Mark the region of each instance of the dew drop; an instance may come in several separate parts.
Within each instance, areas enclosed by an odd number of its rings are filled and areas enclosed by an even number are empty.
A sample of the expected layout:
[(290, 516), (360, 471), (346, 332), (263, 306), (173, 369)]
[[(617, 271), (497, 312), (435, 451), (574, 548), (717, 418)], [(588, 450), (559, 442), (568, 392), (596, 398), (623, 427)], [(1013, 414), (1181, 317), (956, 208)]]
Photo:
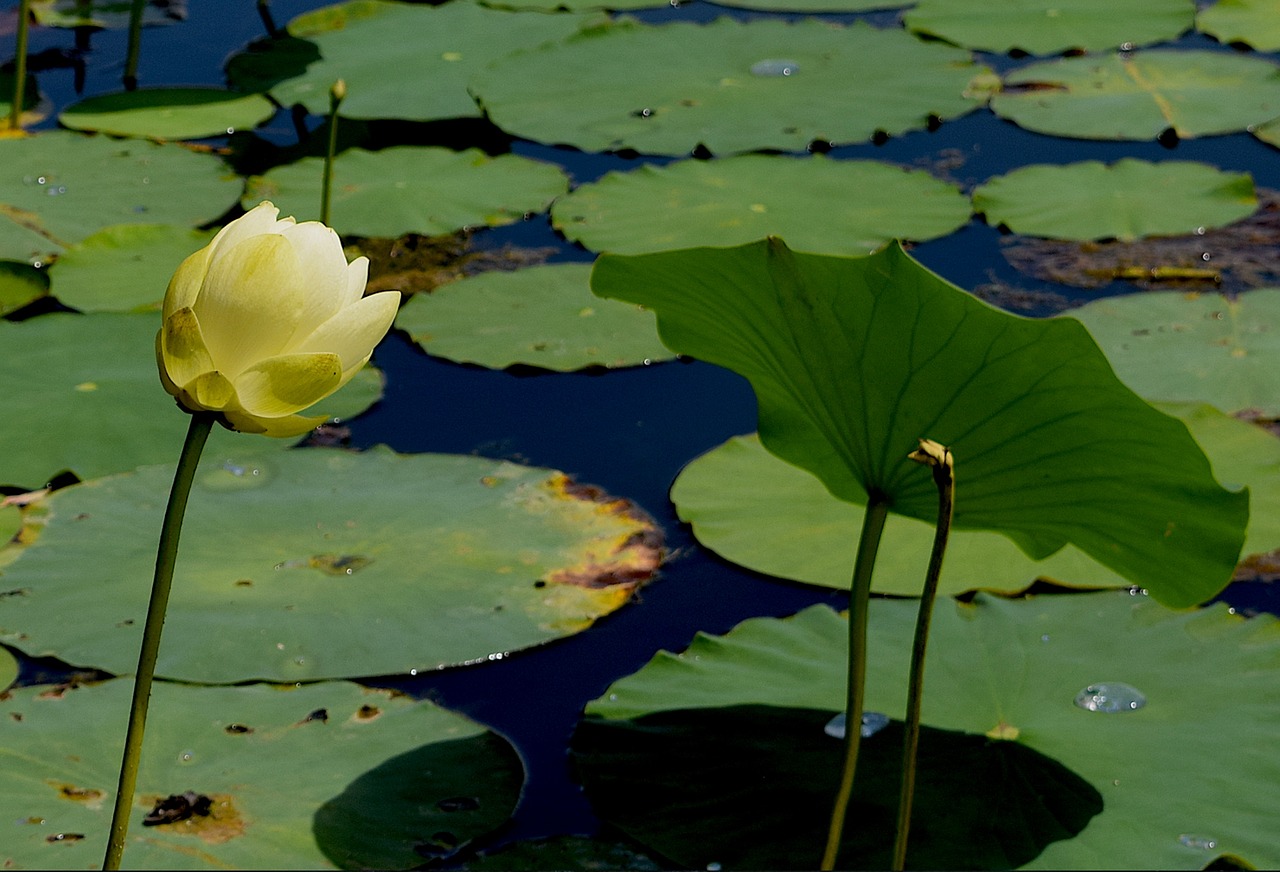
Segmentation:
[(617, 701), (618, 697), (616, 693), (610, 693), (608, 697), (609, 701)]
[(1205, 252), (1201, 254), (1201, 260), (1207, 262), (1211, 260), (1211, 253)]
[(1123, 42), (1118, 48), (1123, 52), (1128, 52), (1133, 51), (1135, 47), (1133, 42)]
[(1212, 850), (1217, 848), (1217, 840), (1207, 836), (1190, 833), (1186, 833), (1178, 835), (1178, 842), (1186, 847), (1204, 850)]
[(235, 133), (235, 128), (233, 127), (226, 127), (225, 131), (227, 135), (231, 135)]
[(764, 59), (753, 64), (750, 68), (751, 75), (762, 77), (788, 77), (798, 73), (798, 65), (795, 61), (782, 59)]
[(46, 194), (49, 196), (57, 196), (66, 193), (67, 189), (66, 186), (59, 185), (57, 186), (51, 186), (46, 189)]
[(300, 655), (293, 658), (293, 663), (298, 666), (303, 666), (307, 665), (307, 659), (303, 656)]
[[(862, 738), (868, 738), (876, 734), (889, 724), (890, 720), (888, 716), (878, 712), (865, 711), (862, 716), (862, 723), (860, 734)], [(833, 738), (842, 739), (846, 737), (846, 714), (842, 712), (834, 716), (824, 727), (824, 732)]]
[(408, 671), (410, 676), (415, 676), (418, 674), (418, 670), (416, 668), (412, 668)]
[(36, 183), (42, 186), (47, 183), (47, 178), (44, 176), (38, 176), (36, 179)]
[(178, 754), (178, 761), (183, 764), (189, 764), (195, 762), (195, 752), (190, 749), (185, 749)]
[(1206, 231), (1206, 228), (1202, 226), (1195, 228), (1195, 235), (1205, 235)]
[(201, 473), (199, 479), (201, 486), (214, 491), (234, 491), (261, 487), (271, 479), (271, 468), (261, 460), (250, 461), (233, 458), (224, 458), (220, 464), (212, 465), (208, 470)]
[(1040, 638), (1041, 643), (1046, 643), (1050, 641), (1050, 635), (1044, 633)]
[(718, 862), (714, 861), (707, 863), (705, 869), (709, 872), (718, 872), (722, 869), (722, 865)]
[(1076, 695), (1074, 702), (1078, 707), (1090, 711), (1105, 713), (1117, 713), (1138, 710), (1146, 705), (1145, 695), (1130, 685), (1118, 682), (1099, 682), (1087, 686)]

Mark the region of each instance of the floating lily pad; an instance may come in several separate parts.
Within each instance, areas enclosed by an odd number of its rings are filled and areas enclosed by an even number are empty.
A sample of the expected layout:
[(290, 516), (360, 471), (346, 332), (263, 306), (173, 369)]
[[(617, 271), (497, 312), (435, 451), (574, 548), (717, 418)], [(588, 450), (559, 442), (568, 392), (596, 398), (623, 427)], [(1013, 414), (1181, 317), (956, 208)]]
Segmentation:
[(8, 649), (0, 647), (0, 693), (9, 688), (17, 678), (19, 673), (19, 665), (17, 660)]
[(1093, 160), (1064, 166), (1042, 165), (1025, 166), (990, 180), (973, 191), (974, 210), (985, 214), (989, 224), (1001, 224), (1016, 233), (1061, 239), (1090, 240), (1113, 238), (1129, 241), (1145, 236), (1184, 234), (1228, 224), (1253, 214), (1258, 204), (1250, 174), (1226, 172), (1205, 164), (1181, 161), (1149, 162), (1125, 158), (1108, 165)]
[(0, 317), (16, 310), (48, 294), (50, 283), (47, 272), (33, 267), (27, 264), (10, 261), (0, 261)]
[(866, 11), (895, 8), (910, 5), (910, 0), (717, 0), (717, 5), (765, 11), (792, 13), (833, 13)]
[(159, 310), (169, 280), (183, 259), (209, 242), (214, 235), (214, 231), (200, 231), (169, 225), (128, 224), (104, 228), (67, 249), (49, 270), (56, 285), (56, 297), (66, 305), (84, 312)]
[[(784, 237), (795, 249), (836, 254), (866, 254), (893, 239), (925, 240), (949, 234), (967, 222), (972, 211), (968, 198), (956, 187), (925, 172), (873, 161), (835, 161), (819, 155), (801, 159), (775, 156), (747, 155), (714, 161), (683, 161), (663, 167), (648, 165), (626, 173), (611, 172), (595, 183), (585, 184), (555, 202), (551, 212), (553, 223), (565, 236), (592, 250), (631, 254), (678, 248), (736, 245), (771, 235)], [(814, 221), (815, 209), (821, 211), (822, 221)]]
[[(504, 740), (459, 715), (392, 693), (339, 682), (295, 686), (193, 687), (160, 682), (154, 688), (124, 863), (129, 869), (340, 868), (411, 869), (424, 862), (417, 846), (434, 848), (433, 834), (462, 842), (495, 828), (511, 814), (519, 792), (523, 771), (516, 753)], [(0, 815), (6, 823), (0, 863), (26, 869), (89, 868), (101, 862), (109, 831), (132, 682), (124, 679), (70, 688), (23, 687), (0, 700), (0, 745), (6, 776), (0, 791)], [(148, 825), (143, 821), (168, 796), (171, 820)]]
[(430, 294), (415, 294), (397, 315), (396, 324), (432, 355), (498, 369), (521, 364), (566, 372), (591, 366), (615, 367), (636, 365), (673, 356), (658, 339), (653, 315), (636, 306), (599, 299), (589, 292), (590, 264), (559, 264), (530, 267), (513, 272), (488, 272), (445, 285)]
[[(208, 451), (189, 504), (157, 674), (194, 682), (285, 681), (403, 673), (503, 657), (508, 652), (576, 633), (625, 604), (661, 561), (661, 532), (632, 504), (571, 483), (562, 473), (471, 456), (395, 454), (382, 448), (364, 454), (315, 447), (242, 459)], [(0, 639), (33, 654), (54, 653), (65, 661), (127, 674), (136, 661), (162, 513), (173, 472), (166, 464), (55, 491), (43, 504), (51, 516), (39, 535), (5, 570), (5, 584), (26, 592), (0, 601)]]
[(1150, 140), (1171, 129), (1181, 139), (1243, 131), (1280, 115), (1280, 67), (1262, 58), (1199, 50), (1152, 49), (1135, 52), (1074, 57), (1019, 67), (1005, 76), (1003, 90), (991, 98), (991, 108), (999, 115), (1029, 130), (1060, 136), (1089, 139)]
[(127, 223), (161, 223), (193, 227), (217, 218), (238, 201), (244, 185), (217, 156), (196, 153), (179, 145), (164, 145), (138, 140), (124, 141), (66, 131), (54, 131), (16, 139), (0, 139), (0, 161), (7, 169), (0, 181), (0, 258), (28, 261), (42, 260), (108, 225)]
[(1280, 147), (1280, 119), (1278, 119), (1257, 126), (1250, 131), (1254, 136), (1262, 141), (1274, 146)]
[(1016, 50), (1035, 55), (1046, 55), (1072, 50), (1099, 51), (1124, 45), (1129, 47), (1171, 40), (1192, 27), (1195, 7), (1191, 0), (1140, 0), (1119, 6), (1110, 0), (1013, 0), (995, 6), (976, 5), (966, 0), (920, 0), (904, 16), (904, 23), (910, 30), (972, 49), (1002, 53)]
[(1267, 417), (1280, 417), (1280, 331), (1280, 288), (1252, 290), (1231, 299), (1215, 294), (1154, 293), (1105, 298), (1070, 311), (1071, 316), (1083, 322), (1107, 354), (1118, 376), (1135, 391), (1151, 400), (1208, 403), (1226, 412), (1253, 410)]
[[(975, 64), (968, 52), (937, 44), (926, 44), (898, 30), (877, 30), (859, 22), (845, 28), (814, 20), (740, 22), (726, 17), (704, 25), (682, 22), (652, 27), (624, 19), (497, 61), (472, 78), (471, 88), (494, 123), (514, 135), (543, 142), (569, 144), (588, 152), (630, 149), (649, 154), (686, 155), (700, 145), (718, 155), (769, 149), (799, 152), (816, 140), (837, 144), (864, 142), (879, 133), (893, 135), (925, 127), (931, 116), (944, 119), (964, 114), (982, 104), (986, 94), (967, 93), (973, 79), (990, 71)], [(551, 77), (562, 86), (544, 87)]]
[(94, 131), (123, 136), (163, 139), (192, 139), (224, 135), (240, 129), (251, 129), (272, 116), (276, 108), (260, 94), (244, 94), (214, 88), (149, 88), (91, 97), (71, 105), (59, 113), (59, 121), (63, 126), (78, 130)]
[(547, 12), (574, 11), (598, 11), (607, 10), (620, 11), (666, 7), (670, 6), (670, 0), (481, 0), (484, 6), (496, 9), (508, 9), (520, 11), (537, 10)]
[[(353, 119), (391, 118), (423, 120), (475, 117), (482, 115), (466, 90), (469, 76), (500, 56), (570, 34), (595, 17), (567, 14), (515, 13), (487, 8), (466, 0), (436, 6), (359, 0), (308, 12), (289, 22), (288, 33), (314, 44), (321, 59), (306, 66), (305, 72), (271, 86), (271, 95), (282, 104), (302, 103), (311, 113), (328, 114), (330, 89), (337, 79), (345, 80), (348, 89), (340, 114)], [(307, 60), (295, 43), (287, 41), (258, 47), (246, 64), (249, 79), (256, 82), (272, 81), (271, 64), (278, 64), (281, 73), (296, 73), (299, 60)], [(232, 86), (240, 86), (238, 58), (229, 62)]]
[(1275, 0), (1218, 0), (1197, 12), (1196, 21), (1197, 28), (1224, 43), (1242, 43), (1260, 51), (1280, 51), (1280, 4)]
[(479, 858), (467, 861), (467, 869), (471, 872), (522, 870), (583, 870), (587, 872), (600, 872), (604, 870), (629, 870), (633, 872), (658, 872), (667, 868), (640, 851), (630, 842), (609, 841), (600, 837), (559, 836), (546, 839), (518, 841), (506, 844), (492, 851), (484, 851)]
[[(113, 29), (128, 28), (133, 0), (30, 0), (31, 13), (41, 26), (69, 28), (86, 27)], [(172, 24), (186, 19), (186, 3), (174, 3), (169, 0), (150, 0), (143, 5), (143, 26), (152, 26)]]
[[(769, 575), (846, 590), (852, 568), (852, 549), (863, 521), (863, 507), (835, 499), (815, 477), (769, 454), (754, 436), (734, 438), (689, 463), (676, 480), (670, 494), (681, 520), (689, 522), (698, 541), (728, 560)], [(1161, 406), (1183, 420), (1211, 460), (1216, 475), (1226, 483), (1250, 486), (1253, 506), (1242, 554), (1260, 554), (1280, 547), (1280, 441), (1262, 429), (1203, 406)], [(1012, 593), (1024, 590), (1037, 579), (1078, 587), (1121, 586), (1126, 580), (1070, 545), (1043, 561), (1032, 560), (1002, 535), (980, 530), (952, 530), (940, 583), (943, 596), (977, 588)], [(919, 596), (926, 570), (933, 536), (932, 524), (895, 515), (888, 517), (878, 555), (873, 590), (885, 594)]]
[[(441, 234), (465, 227), (505, 225), (521, 219), (527, 213), (544, 211), (554, 198), (568, 189), (568, 179), (557, 166), (511, 154), (489, 157), (476, 148), (458, 152), (446, 148), (401, 146), (374, 152), (351, 148), (334, 161), (330, 224), (342, 234), (394, 238), (408, 233)], [(263, 176), (250, 178), (245, 203), (270, 199), (286, 214), (313, 215), (319, 208), (324, 162), (317, 158), (308, 158), (272, 169)]]
[[(1235, 854), (1264, 869), (1280, 862), (1272, 827), (1280, 799), (1280, 759), (1273, 754), (1280, 714), (1280, 627), (1270, 616), (1245, 621), (1220, 605), (1203, 611), (1174, 612), (1138, 595), (1114, 593), (1041, 596), (1018, 602), (980, 595), (971, 606), (941, 600), (936, 607), (930, 639), (923, 717), (925, 725), (1014, 744), (1048, 757), (1080, 776), (1102, 795), (1103, 809), (1077, 837), (1051, 843), (1025, 868), (1066, 869), (1129, 868), (1201, 869), (1220, 853)], [(754, 618), (723, 637), (699, 636), (682, 655), (661, 652), (643, 670), (614, 684), (586, 712), (610, 722), (695, 708), (732, 718), (730, 706), (761, 705), (819, 709), (829, 716), (844, 707), (847, 622), (825, 607), (814, 607), (786, 620)], [(696, 840), (683, 837), (710, 813), (702, 808), (674, 843), (649, 846), (694, 869), (753, 843), (763, 850), (791, 844), (801, 857), (819, 849), (820, 837), (795, 844), (788, 829), (771, 823), (788, 813), (787, 790), (801, 790), (769, 772), (754, 770), (756, 798), (750, 839), (731, 829), (698, 827)], [(870, 605), (867, 704), (871, 711), (903, 716), (916, 602), (874, 599)], [(677, 791), (649, 810), (655, 816), (691, 797), (706, 801), (723, 782), (725, 771), (709, 771), (716, 758), (684, 758)], [(1087, 710), (1073, 701), (1100, 682), (1137, 689), (1145, 704), (1116, 711)], [(921, 790), (953, 763), (949, 760), (919, 772)], [(756, 737), (761, 748), (772, 748), (789, 737), (765, 730)], [(911, 832), (946, 825), (946, 819), (918, 815)], [(650, 757), (654, 779), (678, 749)], [(831, 740), (829, 769), (837, 769), (840, 743)], [(885, 802), (883, 796), (857, 794), (854, 802)], [(624, 801), (614, 794), (595, 799), (605, 807)], [(812, 811), (823, 823), (830, 810), (825, 806)], [(823, 717), (812, 725), (821, 737)]]
[[(78, 315), (55, 313), (17, 323), (0, 321), (0, 385), (0, 444), (23, 445), (22, 451), (0, 452), (0, 485), (36, 488), (66, 469), (85, 479), (153, 463), (173, 462), (181, 445), (189, 421), (161, 386), (155, 362), (155, 338), (160, 326), (159, 313)], [(381, 374), (367, 367), (338, 392), (315, 407), (315, 414), (346, 418), (359, 414), (382, 395)], [(291, 441), (249, 436), (216, 428), (207, 451), (239, 454), (281, 451), (289, 446)]]

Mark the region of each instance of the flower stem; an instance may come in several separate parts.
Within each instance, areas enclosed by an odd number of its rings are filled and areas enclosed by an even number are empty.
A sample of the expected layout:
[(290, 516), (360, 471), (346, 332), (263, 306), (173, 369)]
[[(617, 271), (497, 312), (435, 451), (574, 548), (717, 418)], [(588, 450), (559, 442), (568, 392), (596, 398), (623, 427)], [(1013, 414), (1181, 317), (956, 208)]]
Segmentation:
[(934, 539), (920, 604), (913, 642), (902, 763), (902, 775), (892, 870), (898, 872), (904, 869), (914, 790), (919, 737), (926, 649), (931, 617), (953, 513), (955, 487), (953, 458), (950, 450), (931, 440), (921, 440), (921, 448), (909, 457), (931, 467), (939, 495), (939, 507)]
[(337, 147), (338, 110), (346, 92), (345, 81), (339, 78), (331, 88), (330, 95), (329, 133), (325, 159), (323, 167), (322, 194), (320, 213), (320, 223), (329, 225), (332, 182), (332, 169)]
[(122, 859), (137, 778), (149, 701), (166, 610), (170, 592), (184, 513), (200, 456), (215, 419), (214, 415), (206, 412), (193, 414), (176, 470), (161, 530), (153, 583), (136, 674), (125, 744), (111, 826), (110, 837), (103, 865), (103, 870), (118, 870)]
[(846, 712), (845, 751), (841, 777), (830, 821), (827, 840), (820, 868), (825, 872), (834, 869), (854, 781), (860, 744), (865, 684), (868, 611), (873, 567), (888, 510), (888, 500), (882, 495), (872, 494), (866, 507), (851, 583), (849, 618), (849, 640)]
[(9, 125), (12, 130), (17, 131), (21, 129), (21, 116), (25, 94), (29, 23), (29, 0), (21, 0), (18, 13), (16, 40), (15, 69), (14, 73), (15, 79), (13, 99), (10, 111)]
[(130, 12), (127, 48), (125, 65), (123, 77), (123, 85), (126, 91), (134, 91), (137, 87), (137, 71), (139, 60), (142, 20), (146, 0), (132, 0)]

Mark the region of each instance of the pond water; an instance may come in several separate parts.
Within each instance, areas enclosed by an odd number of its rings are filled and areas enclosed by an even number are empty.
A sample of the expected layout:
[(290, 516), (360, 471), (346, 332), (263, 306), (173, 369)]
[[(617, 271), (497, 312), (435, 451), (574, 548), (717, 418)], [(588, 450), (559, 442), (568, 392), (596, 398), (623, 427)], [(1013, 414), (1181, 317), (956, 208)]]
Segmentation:
[[(528, 781), (510, 836), (523, 837), (592, 831), (598, 823), (570, 774), (565, 748), (585, 704), (618, 678), (639, 669), (660, 649), (681, 650), (697, 632), (723, 633), (750, 616), (791, 614), (813, 603), (843, 604), (842, 594), (770, 579), (720, 560), (698, 544), (676, 517), (666, 491), (684, 463), (733, 436), (755, 430), (755, 402), (746, 381), (727, 371), (696, 361), (669, 362), (597, 375), (491, 371), (427, 356), (403, 334), (392, 332), (374, 358), (387, 377), (385, 397), (374, 409), (349, 423), (354, 446), (384, 443), (401, 452), (472, 453), (564, 470), (575, 478), (636, 501), (663, 527), (670, 556), (658, 579), (642, 589), (637, 601), (576, 636), (492, 663), (386, 683), (433, 699), (499, 731), (517, 746), (528, 768)], [(938, 127), (872, 144), (835, 148), (831, 157), (887, 160), (911, 167), (945, 167), (950, 177), (967, 188), (1020, 165), (1129, 157), (1202, 161), (1224, 169), (1250, 172), (1259, 188), (1280, 188), (1280, 165), (1274, 149), (1245, 134), (1182, 141), (1173, 150), (1151, 143), (1069, 140), (1030, 133), (981, 110)], [(191, 2), (186, 23), (144, 31), (139, 79), (143, 85), (221, 83), (224, 60), (263, 32), (251, 6)], [(1029, 278), (1013, 269), (1001, 252), (999, 232), (975, 219), (957, 233), (913, 247), (912, 254), (942, 276), (968, 289), (1004, 284), (1027, 292), (1020, 314), (1045, 315), (1101, 294), (1130, 293), (1134, 287), (1121, 283), (1086, 292)], [(552, 261), (590, 261), (593, 255), (557, 236), (544, 214), (505, 228), (477, 232), (475, 245), (496, 250), (507, 245), (556, 248)], [(517, 140), (511, 151), (564, 166), (578, 184), (644, 159), (588, 154)], [(123, 32), (93, 33), (85, 59), (83, 95), (117, 90), (123, 55)], [(747, 20), (758, 15), (694, 1), (674, 8), (636, 13), (644, 21), (709, 21), (726, 14)], [(1280, 612), (1280, 603), (1268, 585), (1235, 586), (1224, 596), (1239, 608)], [(56, 67), (39, 73), (40, 86), (58, 107), (76, 100), (74, 70)], [(35, 29), (31, 49), (53, 60), (77, 43), (69, 32)], [(258, 133), (270, 141), (287, 144), (295, 134), (287, 113), (281, 112)], [(279, 23), (322, 3), (307, 0), (278, 0), (270, 6)], [(1178, 44), (1190, 47), (1217, 46), (1209, 38), (1191, 35)], [(999, 71), (1015, 61), (985, 54), (981, 59)], [(893, 12), (859, 16), (878, 24), (893, 22)]]

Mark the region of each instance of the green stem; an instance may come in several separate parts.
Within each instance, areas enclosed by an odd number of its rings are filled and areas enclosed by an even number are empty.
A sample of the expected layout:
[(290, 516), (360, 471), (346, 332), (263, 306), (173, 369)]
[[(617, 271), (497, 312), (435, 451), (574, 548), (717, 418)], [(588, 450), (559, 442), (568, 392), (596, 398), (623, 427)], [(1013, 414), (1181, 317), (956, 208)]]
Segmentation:
[(139, 60), (142, 20), (146, 0), (132, 0), (130, 15), (126, 59), (123, 80), (124, 88), (129, 92), (137, 89), (137, 71)]
[(932, 467), (933, 476), (939, 492), (939, 508), (934, 540), (920, 603), (913, 642), (902, 763), (902, 776), (892, 870), (899, 872), (904, 869), (914, 790), (919, 739), (926, 648), (932, 612), (952, 519), (955, 493), (953, 459), (950, 451), (937, 443), (922, 439), (921, 448), (910, 457)]
[(331, 88), (330, 95), (329, 133), (325, 160), (323, 168), (322, 197), (320, 215), (320, 222), (329, 226), (332, 180), (332, 169), (337, 147), (338, 111), (340, 105), (346, 94), (346, 86), (344, 80), (338, 79)]
[(820, 869), (825, 872), (834, 869), (854, 781), (861, 734), (865, 680), (868, 611), (873, 568), (888, 510), (888, 500), (882, 495), (872, 494), (866, 507), (852, 578), (849, 614), (849, 642), (846, 711), (845, 752), (841, 776)]
[(29, 20), (29, 0), (21, 0), (19, 7), (16, 38), (15, 77), (13, 100), (10, 111), (9, 126), (14, 131), (21, 129), (21, 116), (25, 95), (25, 86), (27, 62)]
[(111, 826), (110, 837), (103, 865), (103, 870), (119, 870), (123, 853), (136, 784), (150, 695), (176, 559), (183, 518), (191, 487), (202, 450), (216, 418), (212, 413), (194, 413), (192, 417), (176, 470), (161, 530), (153, 583), (136, 674), (126, 738)]

